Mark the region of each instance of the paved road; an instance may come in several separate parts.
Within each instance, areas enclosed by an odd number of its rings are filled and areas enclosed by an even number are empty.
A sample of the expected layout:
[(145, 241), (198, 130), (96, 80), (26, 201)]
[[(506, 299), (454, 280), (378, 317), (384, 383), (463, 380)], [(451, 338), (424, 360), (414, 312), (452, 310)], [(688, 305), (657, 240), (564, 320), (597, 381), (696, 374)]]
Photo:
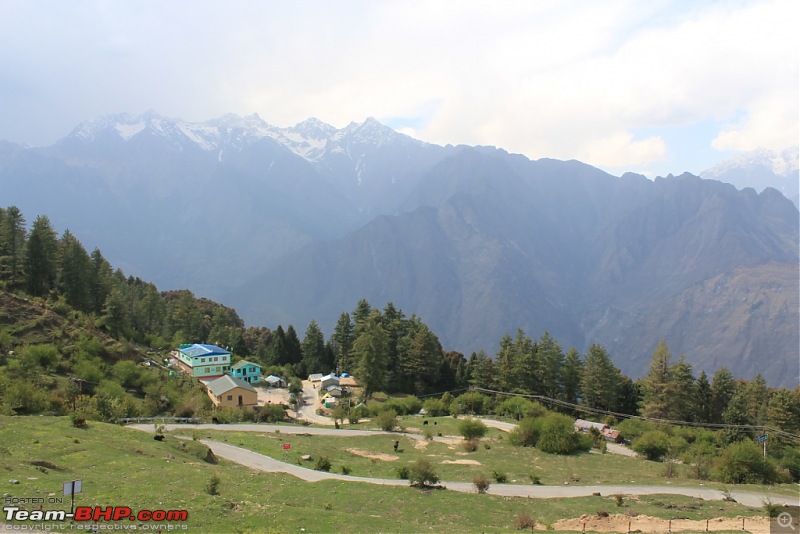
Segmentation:
[[(622, 494), (629, 495), (662, 494), (677, 494), (709, 500), (723, 500), (722, 492), (714, 489), (671, 486), (598, 486), (580, 486), (574, 485), (550, 486), (517, 485), (511, 484), (492, 484), (488, 493), (498, 495), (537, 498), (551, 498), (589, 496), (598, 491), (602, 495)], [(334, 479), (384, 485), (407, 485), (406, 481), (394, 479), (383, 479), (359, 477), (322, 472), (279, 461), (273, 458), (225, 443), (212, 440), (200, 440), (211, 448), (216, 455), (251, 468), (269, 472), (285, 472), (307, 481)], [(413, 439), (424, 439), (420, 434), (390, 433), (380, 431), (358, 430), (264, 424), (199, 424), (195, 425), (165, 425), (165, 430), (180, 430), (199, 429), (259, 432), (274, 432), (279, 429), (282, 434), (305, 434), (331, 436), (382, 435), (404, 436)], [(777, 504), (797, 505), (800, 497), (795, 498), (774, 494), (733, 490), (730, 495), (738, 502), (751, 507), (761, 507), (766, 498)], [(474, 485), (466, 482), (442, 482), (449, 489), (462, 492), (475, 492)], [(154, 431), (154, 426), (142, 424), (128, 426), (148, 433)], [(513, 424), (494, 421), (499, 424), (513, 426)]]
[[(403, 436), (411, 439), (422, 440), (426, 438), (420, 434), (382, 431), (378, 430), (360, 430), (311, 427), (292, 425), (258, 424), (248, 423), (250, 424), (169, 424), (163, 425), (165, 431), (184, 431), (189, 432), (193, 430), (213, 430), (247, 432), (261, 432), (272, 433), (279, 430), (283, 434), (301, 434), (331, 436), (349, 436), (382, 435)], [(151, 433), (154, 432), (154, 424), (133, 424), (126, 427)], [(432, 437), (436, 441), (445, 441), (452, 440), (452, 437)]]
[(314, 424), (328, 425), (333, 426), (334, 422), (330, 417), (317, 415), (315, 410), (320, 407), (318, 400), (318, 389), (314, 388), (313, 383), (307, 380), (302, 382), (303, 386), (302, 398), (303, 402), (298, 408), (297, 415), (298, 420), (304, 420)]
[[(623, 494), (627, 495), (672, 494), (683, 495), (708, 500), (723, 500), (722, 492), (714, 489), (666, 486), (545, 486), (502, 484), (492, 484), (487, 493), (496, 495), (535, 498), (555, 498), (589, 496), (597, 492), (603, 495)], [(283, 462), (267, 456), (225, 443), (211, 440), (200, 440), (210, 447), (217, 456), (257, 470), (269, 472), (284, 472), (310, 482), (332, 479), (381, 485), (405, 486), (409, 482), (402, 480), (358, 477), (318, 471)], [(747, 506), (756, 507), (763, 507), (763, 501), (768, 498), (775, 504), (797, 504), (799, 500), (780, 495), (743, 491), (730, 491), (731, 496), (738, 502)], [(472, 483), (461, 482), (442, 482), (448, 489), (466, 493), (476, 492)]]

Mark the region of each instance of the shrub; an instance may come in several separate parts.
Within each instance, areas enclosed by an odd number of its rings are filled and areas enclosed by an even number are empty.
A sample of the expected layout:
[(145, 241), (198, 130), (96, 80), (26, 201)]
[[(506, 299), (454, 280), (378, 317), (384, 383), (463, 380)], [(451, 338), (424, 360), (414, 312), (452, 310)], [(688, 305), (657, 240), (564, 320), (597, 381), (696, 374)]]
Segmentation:
[(794, 447), (787, 447), (783, 452), (782, 456), (779, 461), (779, 465), (788, 472), (793, 482), (800, 482), (800, 448)]
[(480, 441), (476, 438), (475, 438), (464, 441), (462, 444), (464, 451), (469, 452), (475, 452), (478, 448)]
[(408, 480), (410, 475), (410, 470), (408, 466), (400, 466), (395, 468), (399, 478), (403, 480)]
[(541, 430), (541, 418), (536, 419), (524, 418), (509, 434), (509, 442), (515, 446), (526, 446), (531, 447), (535, 446), (539, 438)]
[[(536, 443), (536, 447), (545, 452), (556, 454), (570, 454), (575, 451), (583, 449), (586, 445), (586, 441), (575, 431), (572, 418), (562, 414), (552, 413), (542, 418), (540, 436)], [(591, 437), (588, 442), (590, 448), (591, 446)]]
[(678, 474), (678, 464), (673, 460), (669, 460), (664, 463), (661, 474), (665, 478), (675, 478)]
[(490, 486), (490, 480), (483, 474), (478, 474), (473, 477), (472, 482), (476, 489), (479, 494), (485, 494), (488, 490)]
[(351, 469), (349, 466), (343, 465), (341, 467), (342, 474), (345, 475), (349, 475), (351, 471)]
[(486, 409), (489, 403), (489, 399), (484, 395), (474, 391), (470, 391), (455, 398), (450, 405), (450, 411), (454, 414), (465, 414), (480, 415), (486, 413)]
[(397, 416), (397, 412), (393, 410), (388, 410), (379, 413), (375, 418), (375, 421), (381, 430), (388, 431), (392, 431), (398, 424)]
[(86, 417), (81, 414), (73, 413), (70, 417), (73, 427), (82, 429), (87, 427)]
[(279, 404), (268, 404), (261, 408), (260, 417), (268, 422), (280, 422), (285, 420), (285, 410), (283, 406)]
[(660, 461), (669, 450), (670, 438), (665, 432), (658, 430), (649, 430), (633, 441), (632, 449), (637, 453), (652, 461)]
[(426, 459), (420, 459), (409, 465), (409, 478), (410, 485), (414, 486), (423, 487), (436, 484), (440, 480), (430, 461)]
[(348, 420), (350, 424), (357, 424), (361, 418), (366, 417), (367, 413), (366, 407), (362, 404), (360, 404), (355, 407), (351, 409), (348, 415)]
[(435, 417), (443, 416), (448, 414), (448, 406), (440, 399), (430, 398), (425, 400), (423, 404), (428, 416)]
[(773, 483), (776, 478), (776, 472), (773, 466), (763, 458), (762, 451), (758, 445), (748, 440), (734, 443), (725, 448), (715, 463), (712, 472), (713, 478), (722, 482), (739, 484), (744, 483)]
[(402, 399), (402, 405), (404, 406), (406, 414), (415, 415), (419, 413), (423, 406), (423, 402), (417, 397), (413, 395)]
[(205, 487), (206, 493), (213, 496), (219, 494), (219, 488), (221, 480), (215, 472), (210, 478)]
[(536, 521), (530, 516), (526, 514), (517, 514), (515, 522), (515, 529), (518, 530), (527, 529), (534, 530), (536, 526)]
[(502, 402), (497, 409), (497, 413), (501, 415), (513, 417), (519, 421), (525, 417), (534, 418), (540, 417), (546, 414), (547, 410), (539, 403), (520, 397), (510, 397)]
[(624, 505), (624, 496), (621, 494), (616, 494), (612, 496), (616, 499), (615, 500), (616, 506), (621, 507)]
[(775, 518), (779, 515), (782, 510), (782, 507), (774, 503), (768, 498), (762, 500), (763, 509), (769, 518)]
[(316, 459), (314, 469), (317, 470), (329, 472), (332, 466), (331, 462), (329, 458), (325, 456), (322, 456)]
[(656, 429), (651, 423), (636, 419), (628, 419), (623, 421), (615, 427), (626, 440), (634, 441), (645, 433)]
[(507, 474), (503, 472), (499, 472), (495, 470), (494, 472), (493, 470), (493, 476), (496, 482), (499, 483), (503, 483), (507, 482)]
[(488, 429), (482, 421), (472, 418), (466, 418), (459, 422), (458, 427), (458, 431), (465, 439), (470, 440), (483, 437), (486, 433)]

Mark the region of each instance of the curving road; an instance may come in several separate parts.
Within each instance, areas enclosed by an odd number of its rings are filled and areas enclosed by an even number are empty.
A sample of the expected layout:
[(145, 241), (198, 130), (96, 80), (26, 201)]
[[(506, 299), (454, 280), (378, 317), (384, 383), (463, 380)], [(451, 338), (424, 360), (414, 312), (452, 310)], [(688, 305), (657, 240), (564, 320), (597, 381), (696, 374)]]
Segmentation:
[[(708, 500), (723, 500), (722, 491), (713, 489), (671, 486), (609, 485), (581, 486), (574, 485), (556, 486), (545, 486), (502, 484), (492, 484), (487, 493), (506, 496), (537, 498), (555, 498), (589, 496), (598, 493), (605, 495), (622, 494), (627, 495), (676, 494)], [(310, 482), (333, 479), (374, 484), (403, 486), (409, 484), (405, 480), (358, 477), (318, 471), (283, 462), (268, 456), (225, 443), (207, 439), (200, 441), (210, 447), (215, 455), (250, 468), (268, 472), (284, 472)], [(195, 425), (165, 425), (165, 430), (177, 430), (200, 429), (259, 432), (273, 432), (278, 429), (283, 434), (305, 434), (331, 436), (380, 435), (385, 434), (400, 435), (413, 439), (425, 439), (420, 434), (392, 433), (380, 431), (358, 430), (263, 424), (199, 424)], [(764, 500), (768, 499), (773, 503), (781, 505), (797, 505), (800, 497), (794, 498), (782, 495), (734, 490), (729, 493), (738, 503), (753, 507), (762, 507)], [(474, 486), (467, 482), (441, 482), (449, 489), (461, 492), (475, 492)], [(153, 425), (139, 424), (128, 427), (147, 432), (154, 432)], [(506, 425), (510, 423), (497, 422)]]
[[(492, 484), (487, 493), (496, 495), (535, 498), (556, 498), (590, 496), (597, 492), (603, 495), (623, 494), (628, 495), (671, 494), (682, 495), (707, 500), (723, 500), (723, 492), (714, 489), (667, 486), (637, 486), (633, 485), (605, 486), (545, 486), (502, 484)], [(318, 471), (283, 462), (261, 454), (225, 443), (211, 440), (199, 440), (212, 449), (215, 455), (251, 468), (267, 472), (284, 472), (309, 482), (332, 479), (381, 485), (405, 486), (409, 483), (404, 480), (361, 477)], [(780, 495), (733, 490), (729, 494), (739, 503), (753, 507), (762, 507), (765, 498), (776, 504), (797, 505), (798, 499)], [(441, 482), (447, 489), (468, 493), (476, 492), (473, 484), (465, 482)]]

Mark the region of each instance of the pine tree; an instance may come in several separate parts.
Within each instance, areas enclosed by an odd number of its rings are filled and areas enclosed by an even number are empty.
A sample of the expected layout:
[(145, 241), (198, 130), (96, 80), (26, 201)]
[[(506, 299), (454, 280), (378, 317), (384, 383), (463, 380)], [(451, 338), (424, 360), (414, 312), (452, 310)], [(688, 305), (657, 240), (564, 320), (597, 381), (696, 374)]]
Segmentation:
[(352, 353), (357, 366), (357, 376), (363, 388), (365, 397), (369, 398), (373, 393), (384, 390), (387, 384), (388, 374), (388, 335), (382, 325), (380, 313), (376, 309), (362, 324), (358, 336), (354, 342)]
[[(170, 327), (170, 335), (175, 337), (176, 343), (198, 343), (207, 341), (204, 335), (204, 321), (196, 300), (192, 292), (187, 290), (181, 290), (174, 293), (176, 297), (168, 304), (168, 320)], [(114, 277), (118, 279), (119, 275), (115, 273)]]
[(731, 373), (728, 369), (723, 367), (717, 370), (712, 378), (711, 387), (711, 422), (716, 424), (723, 423), (723, 414), (729, 402), (736, 390), (736, 386)]
[(300, 340), (293, 325), (290, 324), (287, 328), (285, 333), (286, 349), (288, 359), (288, 363), (295, 365), (302, 363), (302, 349)]
[(358, 330), (366, 321), (370, 316), (373, 311), (373, 309), (366, 299), (362, 298), (358, 302), (355, 309), (352, 314), (353, 323), (356, 334), (359, 334)]
[(420, 324), (414, 333), (407, 354), (403, 360), (403, 370), (405, 375), (411, 379), (414, 394), (419, 395), (429, 392), (432, 385), (438, 380), (440, 371), (443, 361), (441, 345), (436, 337), (425, 324)]
[(545, 331), (538, 344), (539, 366), (539, 380), (541, 387), (541, 393), (546, 396), (552, 398), (561, 398), (563, 390), (563, 370), (565, 361), (565, 357), (560, 344), (551, 337), (549, 333)]
[(495, 383), (495, 362), (482, 350), (477, 353), (473, 352), (467, 362), (467, 370), (468, 382), (472, 387), (490, 389), (497, 387)]
[(340, 316), (335, 327), (333, 335), (331, 337), (331, 343), (333, 350), (337, 372), (340, 373), (349, 373), (353, 371), (350, 359), (350, 354), (354, 337), (354, 327), (347, 312), (343, 312)]
[(617, 389), (622, 377), (621, 372), (613, 364), (606, 350), (597, 343), (590, 346), (584, 361), (584, 372), (581, 384), (582, 397), (582, 403), (592, 408), (611, 411), (615, 411), (617, 407), (618, 397)]
[(669, 418), (674, 420), (685, 421), (692, 421), (696, 419), (696, 414), (697, 408), (695, 403), (696, 395), (696, 385), (692, 366), (686, 360), (685, 355), (681, 355), (678, 361), (671, 369), (672, 380), (669, 392), (672, 398), (669, 413)]
[(579, 352), (573, 346), (567, 353), (562, 370), (562, 375), (561, 379), (563, 386), (563, 390), (561, 399), (567, 402), (577, 404), (581, 396), (581, 387), (584, 371), (584, 365)]
[(273, 333), (272, 340), (268, 348), (267, 355), (267, 365), (283, 366), (289, 363), (289, 357), (286, 344), (286, 335), (282, 325), (279, 325)]
[(495, 384), (498, 389), (505, 392), (511, 392), (516, 390), (518, 379), (518, 369), (514, 360), (515, 351), (514, 350), (514, 343), (508, 333), (505, 333), (500, 342), (500, 349), (496, 356), (494, 369), (495, 371)]
[(83, 246), (67, 228), (62, 235), (59, 246), (57, 281), (57, 288), (71, 306), (85, 312), (91, 310), (90, 288), (91, 268), (91, 261)]
[(29, 294), (36, 296), (44, 296), (55, 287), (57, 268), (57, 251), (58, 247), (57, 236), (51, 225), (49, 218), (45, 216), (38, 216), (34, 222), (27, 243), (25, 254), (26, 287)]
[(711, 421), (712, 391), (705, 371), (702, 371), (696, 382), (694, 403), (695, 407), (695, 412), (697, 421), (707, 423)]
[(124, 335), (128, 336), (130, 329), (130, 319), (127, 294), (125, 286), (121, 285), (116, 285), (112, 290), (107, 298), (103, 309), (102, 322), (111, 333), (117, 336)]
[(518, 329), (510, 350), (511, 377), (506, 377), (508, 391), (526, 394), (540, 394), (542, 390), (540, 378), (540, 370), (541, 364), (539, 360), (538, 347), (525, 333), (522, 329)]
[(111, 283), (113, 271), (111, 266), (105, 259), (99, 249), (95, 248), (90, 256), (91, 266), (89, 281), (88, 286), (90, 311), (99, 315), (102, 311), (106, 300), (111, 290)]
[(748, 417), (755, 425), (762, 425), (766, 423), (767, 417), (767, 410), (769, 398), (769, 393), (766, 381), (759, 372), (745, 387), (744, 393), (747, 399), (747, 407)]
[(17, 206), (9, 206), (8, 208), (0, 211), (0, 255), (0, 279), (13, 286), (20, 282), (23, 277), (23, 262), (26, 243), (25, 219)]
[(673, 382), (671, 363), (671, 354), (665, 340), (661, 340), (653, 353), (648, 374), (641, 380), (641, 388), (643, 396), (642, 416), (660, 419), (671, 419), (670, 406), (673, 401), (671, 397), (670, 388)]
[(306, 330), (302, 345), (303, 362), (306, 370), (310, 373), (322, 372), (324, 375), (333, 370), (332, 363), (327, 360), (324, 336), (317, 322), (313, 319), (309, 324)]
[(785, 432), (796, 434), (800, 433), (800, 404), (793, 394), (785, 387), (774, 392), (771, 396), (768, 404), (767, 415), (767, 423)]
[(413, 335), (411, 330), (416, 330), (422, 322), (414, 316), (407, 320), (402, 311), (396, 308), (390, 301), (384, 308), (381, 318), (381, 323), (388, 336), (388, 368), (390, 389), (394, 391), (409, 391), (413, 381), (406, 376), (402, 367), (402, 363), (406, 358)]
[[(750, 425), (754, 424), (748, 415), (748, 402), (745, 384), (742, 384), (737, 386), (733, 395), (724, 410), (722, 416), (722, 422), (728, 425)], [(724, 432), (728, 443), (745, 439), (750, 435), (745, 429), (727, 428)]]

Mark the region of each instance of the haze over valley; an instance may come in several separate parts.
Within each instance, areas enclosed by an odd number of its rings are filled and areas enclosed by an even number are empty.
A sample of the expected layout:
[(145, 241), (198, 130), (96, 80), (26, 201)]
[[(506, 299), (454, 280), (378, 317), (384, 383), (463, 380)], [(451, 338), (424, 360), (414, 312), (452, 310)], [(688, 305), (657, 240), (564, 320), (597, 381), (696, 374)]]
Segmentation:
[[(47, 213), (57, 228), (68, 228), (88, 246), (99, 246), (112, 263), (165, 289), (186, 288), (235, 308), (248, 324), (304, 328), (313, 318), (329, 333), (340, 313), (364, 298), (376, 306), (391, 302), (428, 322), (447, 350), (495, 352), (501, 336), (521, 328), (533, 337), (547, 331), (563, 344), (585, 350), (592, 342), (604, 345), (624, 372), (640, 377), (661, 338), (700, 371), (727, 366), (739, 377), (762, 373), (772, 385), (791, 385), (798, 363), (798, 209), (773, 187), (757, 191), (687, 174), (650, 179), (629, 172), (618, 177), (578, 161), (534, 160), (493, 147), (436, 145), (410, 138), (370, 118), (339, 129), (313, 118), (286, 129), (272, 126), (256, 115), (230, 115), (198, 124), (165, 118), (151, 111), (139, 116), (112, 115), (85, 122), (53, 146), (32, 148), (10, 143), (0, 144), (0, 198), (28, 213)], [(787, 171), (797, 177), (797, 148), (785, 151)]]

